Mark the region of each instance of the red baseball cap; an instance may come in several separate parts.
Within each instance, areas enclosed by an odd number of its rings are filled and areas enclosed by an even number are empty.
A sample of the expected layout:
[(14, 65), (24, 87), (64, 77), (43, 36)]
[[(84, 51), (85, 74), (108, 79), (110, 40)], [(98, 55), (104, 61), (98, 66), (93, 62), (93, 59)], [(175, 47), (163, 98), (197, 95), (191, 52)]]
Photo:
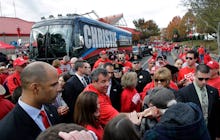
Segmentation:
[(104, 50), (103, 49), (100, 53), (100, 55), (103, 55), (108, 53)]
[(207, 63), (207, 67), (208, 66), (212, 69), (219, 69), (219, 63), (215, 61), (210, 61)]
[(20, 57), (16, 58), (13, 62), (13, 66), (22, 66), (22, 65), (27, 63), (27, 61)]

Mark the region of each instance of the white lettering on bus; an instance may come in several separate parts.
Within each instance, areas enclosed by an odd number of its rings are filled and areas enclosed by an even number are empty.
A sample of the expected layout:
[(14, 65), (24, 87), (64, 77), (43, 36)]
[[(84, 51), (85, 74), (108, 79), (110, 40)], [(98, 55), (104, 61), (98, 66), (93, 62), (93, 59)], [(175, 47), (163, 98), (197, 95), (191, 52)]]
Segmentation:
[(97, 48), (104, 48), (117, 47), (116, 38), (116, 32), (113, 32), (106, 29), (102, 29), (97, 27), (86, 25), (85, 24), (83, 28), (84, 34), (84, 38), (85, 46), (88, 48), (92, 48), (90, 47)]

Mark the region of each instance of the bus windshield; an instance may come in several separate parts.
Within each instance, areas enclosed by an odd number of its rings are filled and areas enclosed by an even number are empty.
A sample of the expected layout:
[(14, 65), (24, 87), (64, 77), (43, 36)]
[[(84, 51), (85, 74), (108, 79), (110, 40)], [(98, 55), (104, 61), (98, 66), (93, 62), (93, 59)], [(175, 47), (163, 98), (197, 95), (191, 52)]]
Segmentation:
[(31, 48), (31, 55), (32, 53), (35, 58), (45, 58), (52, 59), (62, 57), (65, 55), (68, 55), (70, 49), (72, 32), (73, 28), (73, 26), (69, 25), (51, 25), (49, 26), (45, 26), (37, 27), (33, 28), (31, 34), (30, 38)]

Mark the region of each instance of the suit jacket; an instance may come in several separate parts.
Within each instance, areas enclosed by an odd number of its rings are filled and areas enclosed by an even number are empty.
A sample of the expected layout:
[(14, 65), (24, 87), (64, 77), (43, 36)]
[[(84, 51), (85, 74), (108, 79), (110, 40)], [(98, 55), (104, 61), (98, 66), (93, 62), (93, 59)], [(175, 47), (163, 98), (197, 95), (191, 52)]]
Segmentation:
[[(219, 113), (220, 111), (218, 91), (217, 89), (208, 85), (206, 85), (208, 97), (208, 127), (207, 125), (211, 138), (214, 139), (217, 135), (219, 138), (220, 134), (220, 118)], [(193, 84), (194, 83), (192, 83), (187, 86), (182, 88), (178, 91), (177, 90), (176, 96), (178, 101), (185, 102), (191, 102), (196, 103), (202, 110), (198, 95), (197, 94), (196, 90)]]
[[(3, 140), (35, 140), (37, 136), (41, 133), (41, 130), (31, 117), (27, 114), (19, 104), (16, 104), (15, 108), (4, 117), (0, 122), (0, 139)], [(56, 108), (50, 105), (46, 106), (45, 105), (45, 110), (50, 121), (52, 125), (59, 123), (58, 112), (57, 114)]]
[(122, 87), (121, 85), (116, 79), (112, 78), (112, 83), (110, 91), (110, 97), (112, 105), (116, 110), (120, 111), (121, 107), (121, 99)]
[(73, 122), (73, 114), (76, 100), (79, 94), (83, 91), (85, 87), (84, 86), (80, 80), (76, 75), (74, 75), (69, 79), (68, 79), (64, 86), (64, 92), (63, 90), (62, 95), (64, 100), (67, 104), (69, 108), (69, 113), (67, 114), (68, 118), (67, 116), (67, 122)]

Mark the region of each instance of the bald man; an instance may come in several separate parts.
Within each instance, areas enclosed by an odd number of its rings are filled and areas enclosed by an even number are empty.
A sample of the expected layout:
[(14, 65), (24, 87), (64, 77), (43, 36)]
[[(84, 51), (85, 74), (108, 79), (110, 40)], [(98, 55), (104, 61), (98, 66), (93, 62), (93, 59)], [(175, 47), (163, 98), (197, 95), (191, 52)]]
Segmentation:
[[(52, 66), (44, 62), (33, 62), (24, 68), (21, 74), (21, 80), (22, 94), (18, 102), (13, 110), (9, 113), (4, 118), (0, 123), (0, 138), (3, 140), (9, 140), (16, 139), (29, 140), (36, 139), (37, 136), (48, 127), (55, 124), (59, 122), (58, 114), (55, 108), (49, 104), (53, 102), (57, 95), (58, 77), (56, 69)], [(41, 115), (43, 110), (45, 114)], [(44, 124), (46, 120), (47, 125)]]

